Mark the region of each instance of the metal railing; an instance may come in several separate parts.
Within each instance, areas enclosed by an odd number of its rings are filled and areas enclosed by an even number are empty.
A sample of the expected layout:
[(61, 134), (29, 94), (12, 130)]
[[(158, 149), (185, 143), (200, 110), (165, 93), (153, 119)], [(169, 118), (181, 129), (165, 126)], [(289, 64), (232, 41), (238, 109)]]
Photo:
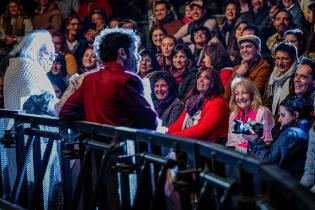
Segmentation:
[(200, 209), (271, 209), (315, 209), (315, 196), (299, 185), (297, 181), (275, 165), (260, 161), (228, 149), (221, 145), (213, 144), (161, 134), (153, 131), (110, 126), (86, 122), (61, 122), (55, 118), (33, 115), (29, 115), (8, 110), (0, 110), (0, 138), (1, 173), (0, 182), (0, 208), (4, 205), (12, 209), (110, 209), (114, 210), (125, 209), (135, 210), (140, 209), (181, 209), (185, 210)]

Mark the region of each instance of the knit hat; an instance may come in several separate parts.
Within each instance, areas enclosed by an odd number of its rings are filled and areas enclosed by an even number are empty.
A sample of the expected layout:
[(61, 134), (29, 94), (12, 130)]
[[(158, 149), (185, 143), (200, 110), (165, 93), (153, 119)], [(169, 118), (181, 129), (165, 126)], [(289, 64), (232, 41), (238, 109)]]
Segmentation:
[(261, 40), (259, 39), (260, 38), (254, 35), (243, 35), (245, 36), (241, 36), (237, 41), (239, 47), (241, 43), (246, 42), (244, 41), (250, 42), (256, 46), (257, 48), (261, 48)]
[(195, 1), (193, 0), (189, 5), (190, 9), (191, 8), (194, 6), (198, 6), (200, 8), (204, 8), (203, 2), (201, 1)]

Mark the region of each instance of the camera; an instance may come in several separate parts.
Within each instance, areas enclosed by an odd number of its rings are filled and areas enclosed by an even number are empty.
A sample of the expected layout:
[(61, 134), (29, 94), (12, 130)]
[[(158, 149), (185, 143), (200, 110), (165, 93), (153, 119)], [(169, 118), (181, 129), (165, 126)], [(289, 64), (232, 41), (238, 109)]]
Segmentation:
[(261, 137), (263, 136), (263, 124), (259, 123), (248, 124), (243, 122), (240, 120), (234, 120), (235, 124), (233, 133), (240, 134), (250, 135), (252, 133), (248, 130), (252, 129), (259, 137)]

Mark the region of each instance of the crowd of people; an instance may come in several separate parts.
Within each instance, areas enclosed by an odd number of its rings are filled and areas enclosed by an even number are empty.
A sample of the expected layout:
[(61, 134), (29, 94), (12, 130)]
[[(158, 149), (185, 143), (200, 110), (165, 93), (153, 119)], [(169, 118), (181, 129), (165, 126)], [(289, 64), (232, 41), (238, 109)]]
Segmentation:
[[(39, 100), (44, 107), (35, 113), (58, 116), (63, 120), (83, 120), (121, 126), (162, 130), (170, 135), (181, 136), (226, 145), (227, 149), (232, 149), (277, 164), (301, 181), (303, 185), (315, 192), (314, 126), (313, 122), (315, 102), (314, 98), (315, 76), (315, 0), (285, 0), (273, 1), (269, 0), (231, 1), (226, 2), (222, 22), (215, 18), (208, 11), (203, 0), (186, 1), (183, 6), (185, 16), (179, 17), (171, 1), (163, 0), (153, 1), (152, 10), (148, 17), (149, 32), (147, 37), (136, 21), (130, 18), (122, 19), (114, 14), (110, 2), (97, 0), (89, 2), (38, 0), (36, 9), (32, 15), (25, 14), (19, 0), (9, 0), (5, 12), (0, 18), (0, 62), (2, 74), (4, 78), (4, 108), (23, 110), (34, 113), (34, 101)], [(30, 95), (38, 95), (36, 99), (29, 100)]]

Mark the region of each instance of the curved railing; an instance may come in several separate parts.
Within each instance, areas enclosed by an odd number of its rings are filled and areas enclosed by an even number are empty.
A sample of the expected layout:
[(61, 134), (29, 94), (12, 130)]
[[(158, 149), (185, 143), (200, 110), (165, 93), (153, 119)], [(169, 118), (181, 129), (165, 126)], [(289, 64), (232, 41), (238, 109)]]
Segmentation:
[(10, 209), (108, 209), (188, 209), (293, 209), (315, 209), (315, 196), (299, 185), (297, 181), (275, 165), (260, 161), (228, 149), (221, 145), (210, 144), (192, 139), (188, 139), (161, 134), (152, 131), (110, 126), (85, 122), (61, 122), (55, 118), (24, 114), (6, 110), (0, 110), (1, 121), (0, 126), (1, 145), (0, 150), (1, 164), (0, 195), (6, 205), (12, 205)]

